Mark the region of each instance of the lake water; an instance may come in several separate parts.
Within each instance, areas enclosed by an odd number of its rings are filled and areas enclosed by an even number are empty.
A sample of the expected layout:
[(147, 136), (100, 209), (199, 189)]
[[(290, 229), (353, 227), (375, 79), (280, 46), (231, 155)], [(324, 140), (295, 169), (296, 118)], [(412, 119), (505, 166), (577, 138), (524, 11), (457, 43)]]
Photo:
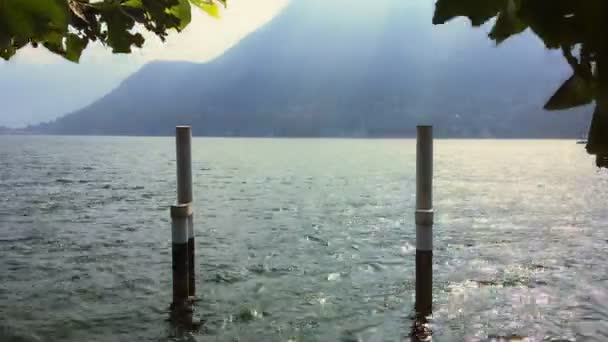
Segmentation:
[[(415, 141), (407, 140), (195, 139), (193, 143), (193, 162), (199, 303), (194, 312), (205, 321), (204, 327), (187, 339), (202, 341), (402, 341), (408, 335), (413, 304), (414, 254)], [(167, 311), (171, 296), (170, 223), (168, 206), (175, 200), (174, 139), (166, 138), (65, 137), (0, 137), (0, 341), (174, 341)], [(529, 336), (531, 341), (608, 341), (608, 173), (597, 170), (593, 161), (575, 141), (475, 141), (441, 140), (436, 141), (434, 331), (434, 341), (474, 341), (493, 335)]]

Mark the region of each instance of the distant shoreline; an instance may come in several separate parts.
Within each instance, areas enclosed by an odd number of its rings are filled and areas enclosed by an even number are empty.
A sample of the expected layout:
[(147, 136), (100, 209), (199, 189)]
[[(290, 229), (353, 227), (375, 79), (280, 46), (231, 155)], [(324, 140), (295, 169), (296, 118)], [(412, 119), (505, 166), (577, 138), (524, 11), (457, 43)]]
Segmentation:
[[(308, 140), (321, 139), (365, 140), (406, 140), (415, 139), (415, 136), (411, 135), (393, 136), (394, 135), (380, 136), (359, 136), (355, 135), (349, 136), (348, 135), (342, 136), (271, 136), (257, 135), (244, 135), (240, 136), (226, 135), (198, 135), (194, 134), (193, 138), (233, 139), (283, 139), (287, 140), (294, 139), (304, 139)], [(19, 132), (12, 132), (6, 133), (0, 132), (0, 136), (22, 136), (45, 137), (91, 137), (142, 138), (150, 138), (159, 137), (171, 138), (175, 136), (169, 134), (165, 135), (154, 135), (114, 134), (66, 134), (38, 133), (26, 132), (23, 131)], [(438, 135), (434, 138), (442, 140), (564, 140), (581, 141), (580, 137), (510, 137), (469, 136), (469, 137)]]

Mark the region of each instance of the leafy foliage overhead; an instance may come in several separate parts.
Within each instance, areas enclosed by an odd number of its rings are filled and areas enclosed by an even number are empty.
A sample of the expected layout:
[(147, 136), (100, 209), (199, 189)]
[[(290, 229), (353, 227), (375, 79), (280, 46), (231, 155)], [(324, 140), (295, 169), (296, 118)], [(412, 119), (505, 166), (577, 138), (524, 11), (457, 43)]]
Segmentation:
[(562, 49), (564, 56), (573, 69), (573, 76), (565, 82), (547, 104), (546, 108), (550, 110), (568, 109), (577, 106), (591, 103), (593, 99), (598, 97), (601, 83), (598, 66), (602, 59), (607, 58), (608, 42), (608, 1), (602, 0), (554, 0), (550, 1), (534, 0), (439, 0), (436, 5), (436, 10), (433, 23), (442, 24), (458, 16), (467, 16), (474, 26), (479, 26), (496, 17), (489, 37), (499, 43), (529, 28), (543, 40), (548, 49)]
[(597, 106), (589, 133), (587, 151), (598, 156), (598, 165), (608, 166), (608, 1), (602, 0), (437, 0), (433, 24), (442, 24), (454, 18), (463, 16), (468, 18), (474, 26), (480, 26), (495, 18), (489, 37), (499, 44), (512, 36), (529, 29), (541, 38), (548, 49), (561, 49), (565, 58), (572, 69), (573, 75), (561, 85), (544, 107), (548, 110), (561, 110), (592, 103), (595, 99)]
[(42, 45), (49, 50), (71, 61), (78, 62), (82, 52), (91, 41), (98, 41), (111, 48), (114, 53), (130, 53), (133, 47), (143, 47), (144, 39), (139, 29), (143, 29), (153, 33), (163, 41), (171, 29), (182, 31), (191, 21), (191, 4), (197, 7), (214, 17), (219, 17), (219, 6), (226, 6), (226, 0), (48, 0), (0, 0), (0, 56), (7, 60), (15, 54), (17, 50), (28, 44), (35, 46)]

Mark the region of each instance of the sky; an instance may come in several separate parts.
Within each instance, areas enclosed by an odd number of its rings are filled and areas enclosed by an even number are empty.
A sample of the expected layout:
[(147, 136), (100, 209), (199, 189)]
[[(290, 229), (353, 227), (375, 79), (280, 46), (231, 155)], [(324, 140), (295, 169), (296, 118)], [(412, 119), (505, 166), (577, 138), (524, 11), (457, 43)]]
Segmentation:
[(284, 9), (289, 0), (231, 0), (227, 9), (223, 10), (221, 19), (214, 19), (193, 8), (192, 22), (181, 34), (172, 34), (164, 43), (152, 35), (146, 35), (146, 43), (143, 49), (138, 49), (129, 55), (115, 55), (100, 45), (90, 45), (84, 53), (79, 64), (74, 64), (41, 48), (23, 48), (8, 62), (0, 61), (0, 126), (19, 127), (51, 120), (87, 105), (108, 92), (143, 65), (154, 60), (175, 60), (197, 62), (206, 62), (220, 55), (243, 38), (269, 21)]

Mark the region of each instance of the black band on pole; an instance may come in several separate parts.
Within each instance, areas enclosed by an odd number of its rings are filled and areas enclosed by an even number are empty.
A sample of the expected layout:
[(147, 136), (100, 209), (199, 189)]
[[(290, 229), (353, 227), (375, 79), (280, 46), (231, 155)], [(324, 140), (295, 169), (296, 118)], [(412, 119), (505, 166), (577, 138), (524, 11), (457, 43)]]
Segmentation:
[(188, 286), (189, 290), (189, 297), (196, 297), (196, 284), (195, 261), (195, 240), (193, 232), (193, 215), (191, 214), (188, 218), (188, 241), (187, 245), (188, 249), (188, 262), (189, 270), (188, 268), (189, 282)]
[(190, 205), (186, 204), (171, 205), (172, 233), (172, 267), (173, 289), (173, 300), (172, 307), (177, 310), (184, 309), (187, 305), (189, 293), (188, 285), (189, 281), (188, 271), (189, 267), (188, 262), (188, 217), (192, 215), (192, 211)]
[(433, 269), (432, 265), (433, 261), (433, 251), (424, 251), (416, 250), (416, 279), (415, 288), (416, 294), (415, 307), (416, 313), (424, 317), (430, 315), (432, 312), (432, 287), (433, 279), (432, 275)]

